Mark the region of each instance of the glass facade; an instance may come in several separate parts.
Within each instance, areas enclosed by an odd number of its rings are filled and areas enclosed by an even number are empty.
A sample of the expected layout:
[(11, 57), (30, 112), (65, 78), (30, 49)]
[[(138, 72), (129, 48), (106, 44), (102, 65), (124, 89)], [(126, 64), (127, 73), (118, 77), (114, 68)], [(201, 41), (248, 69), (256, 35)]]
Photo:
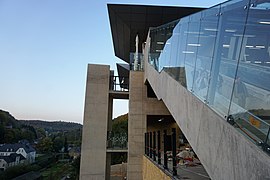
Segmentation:
[(263, 146), (263, 148), (269, 148), (270, 98), (270, 0), (231, 0), (200, 12), (180, 19), (171, 23), (155, 28), (150, 29), (150, 37), (149, 62), (158, 72), (165, 71), (177, 81), (219, 114), (225, 118), (229, 117), (234, 119), (233, 125), (242, 131), (253, 141)]

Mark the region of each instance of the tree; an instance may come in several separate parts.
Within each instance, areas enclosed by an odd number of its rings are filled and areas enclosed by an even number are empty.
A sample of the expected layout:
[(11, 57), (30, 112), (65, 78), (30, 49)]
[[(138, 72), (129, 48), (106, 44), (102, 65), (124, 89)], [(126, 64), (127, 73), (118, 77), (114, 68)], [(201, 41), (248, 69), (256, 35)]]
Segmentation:
[(53, 148), (54, 152), (60, 152), (64, 145), (64, 143), (63, 138), (59, 137), (55, 137), (53, 141)]
[(74, 160), (72, 164), (73, 168), (74, 166), (75, 172), (75, 178), (78, 179), (79, 179), (80, 168), (80, 164), (81, 156), (79, 156), (75, 159)]
[(4, 142), (7, 143), (15, 143), (16, 142), (15, 135), (14, 131), (12, 129), (8, 129), (5, 133), (4, 138)]
[(38, 143), (37, 147), (40, 151), (44, 153), (48, 153), (52, 152), (53, 148), (53, 143), (51, 139), (52, 138), (46, 137), (44, 138)]
[(37, 136), (37, 138), (42, 138), (46, 137), (46, 133), (44, 129), (45, 128), (36, 128)]
[(64, 148), (64, 152), (67, 153), (68, 152), (68, 148), (67, 137), (65, 135)]
[(21, 134), (21, 139), (25, 139), (29, 141), (33, 141), (35, 138), (35, 134), (31, 131), (27, 129), (22, 129)]
[(4, 128), (3, 124), (0, 124), (0, 143), (4, 143), (5, 132), (5, 128)]

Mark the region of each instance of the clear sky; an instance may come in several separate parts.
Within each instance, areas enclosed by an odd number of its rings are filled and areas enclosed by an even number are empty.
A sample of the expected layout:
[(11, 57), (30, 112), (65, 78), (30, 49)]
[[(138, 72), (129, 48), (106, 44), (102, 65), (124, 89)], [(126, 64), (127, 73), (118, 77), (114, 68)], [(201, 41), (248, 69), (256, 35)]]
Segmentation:
[[(0, 0), (0, 109), (8, 111), (18, 119), (33, 119), (69, 121), (82, 123), (83, 119), (86, 72), (88, 63), (109, 64), (112, 69), (116, 69), (115, 62), (122, 62), (114, 56), (112, 40), (109, 23), (107, 8), (107, 3), (128, 4), (168, 5), (181, 6), (209, 7), (224, 1), (216, 0), (210, 0), (204, 1), (192, 0), (106, 0), (5, 0)], [(114, 106), (115, 110), (114, 117), (123, 114), (127, 112), (127, 101), (123, 102), (116, 102)]]

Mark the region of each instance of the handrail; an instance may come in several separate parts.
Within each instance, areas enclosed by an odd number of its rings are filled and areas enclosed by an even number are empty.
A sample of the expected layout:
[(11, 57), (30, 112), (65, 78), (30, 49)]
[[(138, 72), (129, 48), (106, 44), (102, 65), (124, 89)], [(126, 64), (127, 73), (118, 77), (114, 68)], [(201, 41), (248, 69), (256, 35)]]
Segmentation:
[(113, 131), (109, 131), (107, 137), (107, 148), (112, 149), (127, 149), (128, 138), (126, 133), (114, 133)]
[(129, 90), (129, 77), (121, 76), (111, 76), (110, 79), (110, 83), (109, 90), (118, 91), (123, 91), (128, 92)]

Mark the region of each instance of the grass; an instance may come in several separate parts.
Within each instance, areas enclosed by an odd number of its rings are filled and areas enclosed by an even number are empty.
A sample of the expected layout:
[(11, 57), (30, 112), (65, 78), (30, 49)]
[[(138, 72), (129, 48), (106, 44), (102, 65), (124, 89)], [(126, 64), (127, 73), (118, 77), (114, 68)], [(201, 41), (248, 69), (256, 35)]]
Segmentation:
[(70, 165), (70, 163), (60, 162), (58, 162), (51, 165), (51, 166), (46, 169), (42, 171), (41, 172), (43, 179), (47, 180), (56, 179), (60, 179), (65, 176), (69, 175), (71, 178), (71, 179), (75, 179), (73, 178), (72, 178), (72, 174), (74, 174), (74, 170), (73, 166)]

